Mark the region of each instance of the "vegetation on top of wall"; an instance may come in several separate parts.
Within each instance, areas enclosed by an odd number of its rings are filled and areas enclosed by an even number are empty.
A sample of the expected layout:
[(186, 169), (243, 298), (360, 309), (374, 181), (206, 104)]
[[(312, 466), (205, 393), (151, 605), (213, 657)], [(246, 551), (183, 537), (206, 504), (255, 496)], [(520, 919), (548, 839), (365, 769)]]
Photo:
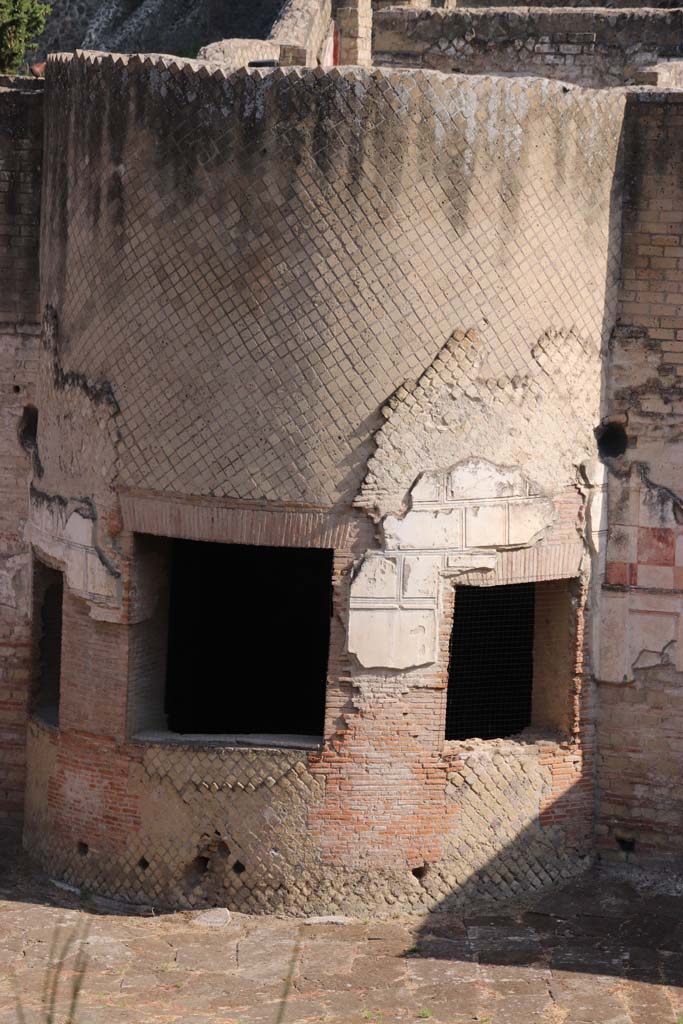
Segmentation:
[(35, 0), (0, 0), (0, 73), (18, 72), (24, 62), (24, 55), (39, 34), (43, 31), (46, 19), (51, 9), (49, 5)]

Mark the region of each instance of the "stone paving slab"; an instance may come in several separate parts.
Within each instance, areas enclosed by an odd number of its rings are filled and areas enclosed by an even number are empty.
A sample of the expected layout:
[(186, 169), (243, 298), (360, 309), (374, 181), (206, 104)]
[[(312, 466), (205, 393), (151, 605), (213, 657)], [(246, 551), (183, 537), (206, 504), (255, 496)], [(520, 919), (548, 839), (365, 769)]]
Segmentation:
[[(683, 1024), (683, 896), (678, 892), (663, 893), (600, 870), (529, 903), (456, 916), (452, 913), (378, 921), (337, 918), (313, 921), (200, 912), (153, 915), (58, 888), (20, 854), (15, 835), (0, 832), (0, 1024), (239, 1024), (534, 1024)], [(78, 990), (75, 1011), (71, 1007), (75, 985)]]

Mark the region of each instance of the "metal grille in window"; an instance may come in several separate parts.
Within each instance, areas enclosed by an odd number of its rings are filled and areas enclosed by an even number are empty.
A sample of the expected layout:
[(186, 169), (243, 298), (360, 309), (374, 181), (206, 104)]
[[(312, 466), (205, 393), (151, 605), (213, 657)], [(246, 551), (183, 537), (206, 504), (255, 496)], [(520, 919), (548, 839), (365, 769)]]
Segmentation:
[(450, 654), (446, 726), (446, 739), (493, 738), (514, 735), (531, 724), (534, 663), (534, 634), (536, 586), (533, 582), (488, 587), (456, 587), (454, 617)]

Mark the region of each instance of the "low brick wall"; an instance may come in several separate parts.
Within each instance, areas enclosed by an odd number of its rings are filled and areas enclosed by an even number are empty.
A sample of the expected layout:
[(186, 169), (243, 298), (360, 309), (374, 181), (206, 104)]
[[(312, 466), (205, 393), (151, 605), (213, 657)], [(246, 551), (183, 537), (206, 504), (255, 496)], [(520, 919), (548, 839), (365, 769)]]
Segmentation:
[[(244, 912), (391, 914), (398, 907), (422, 910), (503, 898), (538, 889), (582, 871), (590, 862), (590, 800), (579, 798), (584, 811), (553, 820), (539, 819), (539, 808), (548, 803), (570, 805), (575, 795), (566, 783), (576, 773), (577, 757), (554, 743), (475, 742), (457, 745), (434, 767), (441, 782), (441, 812), (430, 818), (437, 805), (423, 800), (424, 823), (439, 833), (440, 858), (413, 869), (388, 855), (373, 864), (363, 855), (364, 837), (347, 820), (345, 844), (331, 847), (323, 810), (330, 800), (330, 780), (321, 769), (321, 755), (301, 750), (226, 747), (220, 744), (158, 739), (120, 745), (85, 733), (63, 733), (35, 719), (29, 727), (29, 760), (25, 844), (51, 875), (98, 893), (161, 907), (195, 907), (219, 903)], [(405, 826), (394, 807), (382, 830), (399, 835)], [(383, 766), (381, 785), (389, 768)]]

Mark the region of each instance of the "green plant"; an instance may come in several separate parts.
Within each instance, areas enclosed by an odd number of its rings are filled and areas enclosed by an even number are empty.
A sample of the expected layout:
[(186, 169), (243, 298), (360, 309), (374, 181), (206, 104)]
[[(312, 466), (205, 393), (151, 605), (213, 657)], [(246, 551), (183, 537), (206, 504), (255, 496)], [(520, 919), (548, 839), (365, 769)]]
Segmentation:
[[(47, 1024), (56, 1024), (59, 995), (60, 981), (64, 968), (64, 961), (75, 952), (76, 954), (72, 970), (68, 1009), (66, 1015), (59, 1018), (64, 1024), (75, 1024), (77, 1007), (87, 968), (87, 958), (85, 948), (91, 925), (86, 922), (68, 933), (60, 946), (60, 925), (56, 926), (53, 932), (41, 999), (43, 1016), (40, 1018)], [(12, 973), (11, 978), (14, 990), (16, 1015), (18, 1024), (26, 1024), (27, 1021), (16, 976)]]
[(296, 940), (293, 948), (287, 975), (284, 980), (284, 987), (276, 1020), (276, 1024), (283, 1024), (288, 1001), (291, 988), (298, 961), (303, 943), (303, 926), (300, 926), (298, 932)]
[(50, 11), (50, 6), (35, 0), (0, 0), (0, 73), (9, 73), (18, 71), (23, 63), (26, 51), (30, 48), (36, 38), (43, 30), (46, 18)]
[(432, 1011), (427, 1009), (421, 1009), (417, 1014), (418, 1019), (430, 1019), (433, 1015)]

